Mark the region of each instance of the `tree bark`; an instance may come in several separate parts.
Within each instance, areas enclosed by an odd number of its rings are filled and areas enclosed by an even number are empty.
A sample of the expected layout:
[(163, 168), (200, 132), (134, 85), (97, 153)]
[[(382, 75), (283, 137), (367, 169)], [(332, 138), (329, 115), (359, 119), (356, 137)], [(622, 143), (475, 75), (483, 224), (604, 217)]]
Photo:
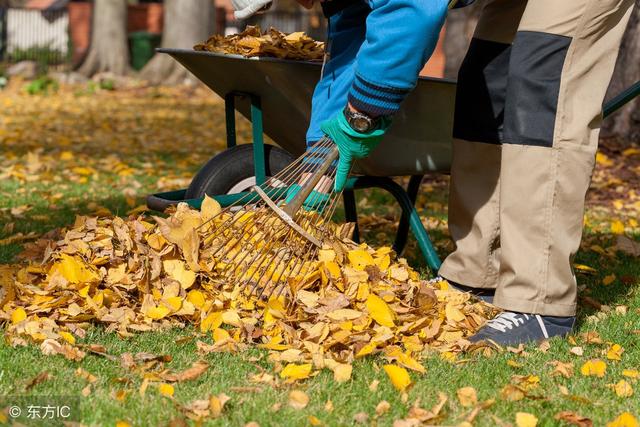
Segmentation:
[(129, 57), (127, 37), (127, 0), (95, 0), (93, 4), (91, 39), (91, 44), (87, 55), (77, 71), (89, 77), (99, 72), (111, 72), (118, 75), (126, 75), (129, 71)]
[[(191, 49), (193, 45), (207, 39), (213, 31), (215, 21), (213, 4), (212, 0), (164, 0), (164, 28), (161, 43), (162, 47)], [(167, 84), (172, 85), (184, 83), (195, 80), (193, 76), (175, 60), (166, 54), (156, 54), (141, 71), (141, 77), (153, 84)]]
[[(632, 84), (640, 80), (640, 1), (637, 1), (624, 37), (622, 43), (614, 74), (607, 95), (608, 100)], [(637, 98), (603, 122), (603, 137), (616, 137), (630, 141), (640, 139), (640, 100)]]

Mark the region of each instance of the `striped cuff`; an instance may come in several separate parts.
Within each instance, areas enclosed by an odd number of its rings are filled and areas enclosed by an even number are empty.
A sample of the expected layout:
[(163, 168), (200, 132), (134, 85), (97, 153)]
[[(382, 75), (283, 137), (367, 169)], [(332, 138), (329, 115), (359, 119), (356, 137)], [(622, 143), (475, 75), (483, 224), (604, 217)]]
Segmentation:
[(392, 115), (397, 112), (402, 102), (410, 90), (380, 86), (367, 81), (357, 74), (356, 75), (348, 96), (349, 103), (356, 109), (372, 117)]

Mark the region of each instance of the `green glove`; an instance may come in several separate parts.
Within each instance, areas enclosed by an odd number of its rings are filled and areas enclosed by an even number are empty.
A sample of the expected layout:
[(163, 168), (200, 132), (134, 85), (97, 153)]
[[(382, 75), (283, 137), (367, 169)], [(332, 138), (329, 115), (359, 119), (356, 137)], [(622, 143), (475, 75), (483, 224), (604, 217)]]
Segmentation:
[(349, 124), (344, 116), (343, 112), (340, 112), (331, 119), (321, 124), (321, 130), (336, 143), (339, 151), (339, 158), (334, 185), (336, 191), (343, 191), (353, 160), (367, 157), (378, 145), (390, 125), (391, 120), (387, 118), (381, 118), (379, 126), (375, 129), (367, 133), (361, 133), (353, 129)]

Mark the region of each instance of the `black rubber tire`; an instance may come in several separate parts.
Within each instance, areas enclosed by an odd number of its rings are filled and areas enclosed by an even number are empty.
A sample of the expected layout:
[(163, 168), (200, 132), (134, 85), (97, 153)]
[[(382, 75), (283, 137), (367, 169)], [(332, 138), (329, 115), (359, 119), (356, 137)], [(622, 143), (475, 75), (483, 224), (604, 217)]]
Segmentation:
[[(253, 144), (246, 144), (229, 148), (210, 159), (197, 173), (190, 184), (186, 192), (187, 199), (204, 197), (205, 194), (212, 196), (226, 194), (234, 185), (247, 178), (254, 176)], [(267, 177), (274, 176), (296, 159), (291, 154), (281, 148), (265, 144), (266, 173)]]

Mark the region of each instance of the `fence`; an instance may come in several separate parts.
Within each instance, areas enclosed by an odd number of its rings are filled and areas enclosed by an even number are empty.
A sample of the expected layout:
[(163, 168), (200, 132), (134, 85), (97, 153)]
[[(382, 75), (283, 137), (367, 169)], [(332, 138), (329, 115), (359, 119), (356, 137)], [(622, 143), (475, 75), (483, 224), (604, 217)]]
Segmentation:
[(68, 63), (70, 55), (70, 42), (68, 30), (69, 19), (67, 9), (40, 10), (16, 8), (0, 9), (0, 24), (2, 28), (0, 42), (0, 59), (9, 62), (17, 62), (25, 60), (35, 61), (40, 65), (46, 67), (54, 65), (63, 65)]

